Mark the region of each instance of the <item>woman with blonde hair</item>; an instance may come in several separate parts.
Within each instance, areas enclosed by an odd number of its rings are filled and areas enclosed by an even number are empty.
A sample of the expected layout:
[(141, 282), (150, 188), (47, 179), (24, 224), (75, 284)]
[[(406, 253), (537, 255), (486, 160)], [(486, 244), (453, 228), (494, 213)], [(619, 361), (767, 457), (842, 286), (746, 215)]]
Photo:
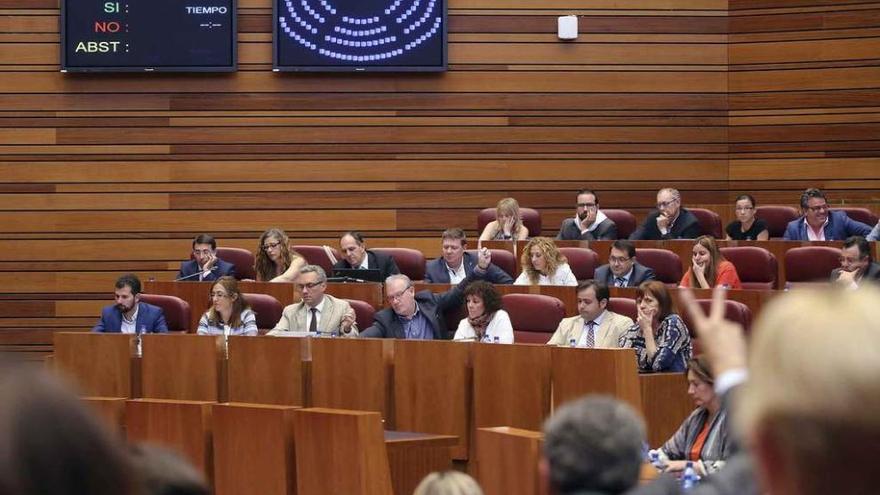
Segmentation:
[(270, 228), (260, 236), (258, 249), (255, 258), (255, 269), (257, 281), (270, 282), (295, 282), (301, 268), (307, 264), (305, 259), (289, 246), (289, 240), (287, 234), (279, 228)]
[(257, 335), (258, 331), (255, 314), (244, 298), (238, 287), (238, 282), (234, 277), (224, 276), (217, 280), (212, 286), (209, 294), (212, 305), (202, 316), (200, 320), (197, 333), (201, 335)]
[(697, 238), (693, 247), (692, 264), (684, 275), (679, 285), (685, 288), (712, 288), (716, 285), (732, 289), (741, 289), (742, 285), (734, 265), (723, 257), (714, 238), (706, 234)]
[(524, 247), (521, 259), (523, 270), (519, 277), (515, 280), (514, 285), (552, 285), (577, 286), (577, 280), (570, 267), (565, 256), (560, 253), (553, 240), (545, 237), (534, 237)]
[(470, 476), (464, 473), (450, 470), (443, 472), (435, 472), (430, 474), (423, 479), (416, 488), (412, 495), (483, 495), (483, 492), (478, 483)]
[(496, 204), (496, 219), (488, 223), (480, 236), (479, 240), (524, 240), (528, 238), (529, 234), (528, 228), (524, 226), (520, 214), (519, 205), (516, 199), (512, 198), (503, 198)]

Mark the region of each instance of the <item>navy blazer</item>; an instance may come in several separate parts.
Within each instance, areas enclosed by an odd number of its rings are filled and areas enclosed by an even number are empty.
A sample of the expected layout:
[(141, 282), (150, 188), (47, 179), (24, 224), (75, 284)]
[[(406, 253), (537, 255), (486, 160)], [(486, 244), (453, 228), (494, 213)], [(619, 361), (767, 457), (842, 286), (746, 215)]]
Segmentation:
[[(429, 283), (450, 283), (450, 277), (447, 269), (445, 260), (441, 257), (426, 263), (425, 281)], [(513, 278), (498, 266), (490, 264), (484, 277), (485, 281), (495, 284), (513, 284)], [(471, 253), (465, 252), (463, 260), (466, 276), (470, 276), (477, 265), (477, 261)]]
[[(231, 263), (222, 260), (218, 258), (212, 271), (202, 280), (207, 281), (213, 281), (218, 279), (223, 276), (230, 276), (235, 277), (235, 266)], [(200, 270), (196, 260), (189, 260), (181, 263), (180, 269), (176, 279), (179, 280), (189, 276), (184, 281), (200, 281), (197, 274)]]
[[(637, 287), (643, 282), (656, 279), (656, 276), (652, 268), (642, 265), (634, 261), (632, 273), (627, 283), (627, 287)], [(594, 275), (594, 279), (610, 287), (614, 287), (614, 276), (608, 263), (597, 268)]]
[[(371, 269), (378, 269), (382, 272), (380, 280), (383, 282), (387, 277), (401, 273), (392, 256), (383, 253), (367, 250), (366, 253), (368, 261), (368, 267)], [(333, 269), (348, 269), (355, 268), (350, 265), (347, 260), (342, 259), (333, 265)]]
[(657, 225), (657, 219), (660, 215), (659, 209), (652, 211), (647, 217), (644, 222), (630, 237), (631, 240), (658, 240), (681, 239), (694, 239), (702, 235), (702, 229), (696, 216), (684, 208), (680, 208), (680, 212), (678, 217), (670, 230), (665, 235), (661, 233)]
[[(457, 285), (447, 292), (440, 294), (436, 294), (428, 290), (419, 291), (414, 296), (420, 310), (429, 321), (433, 331), (433, 339), (438, 340), (447, 340), (452, 337), (447, 328), (447, 324), (444, 313), (448, 310), (460, 306), (463, 302), (463, 291), (458, 286), (467, 283), (469, 279), (465, 279), (461, 284)], [(359, 334), (360, 337), (375, 338), (390, 338), (405, 339), (405, 334), (399, 318), (393, 309), (389, 307), (375, 313), (373, 317), (373, 322), (371, 326)]]
[[(828, 222), (824, 228), (825, 240), (829, 241), (836, 240), (844, 240), (853, 235), (866, 236), (871, 233), (872, 227), (860, 222), (850, 219), (845, 212), (831, 210), (829, 213)], [(795, 240), (808, 241), (807, 226), (804, 215), (799, 218), (792, 221), (787, 225), (783, 240)]]
[[(162, 308), (140, 301), (135, 326), (136, 330), (141, 329), (148, 333), (166, 333), (168, 330)], [(95, 326), (93, 327), (92, 332), (117, 333), (121, 332), (122, 318), (122, 314), (115, 304), (103, 308), (101, 317)]]

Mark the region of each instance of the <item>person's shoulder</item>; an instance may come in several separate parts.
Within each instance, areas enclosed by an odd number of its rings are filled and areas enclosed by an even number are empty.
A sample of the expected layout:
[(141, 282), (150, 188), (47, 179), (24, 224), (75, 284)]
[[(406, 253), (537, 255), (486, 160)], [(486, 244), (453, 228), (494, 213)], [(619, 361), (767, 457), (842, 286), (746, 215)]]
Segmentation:
[(608, 310), (607, 311), (606, 316), (612, 324), (624, 325), (628, 327), (632, 325), (634, 321), (630, 317)]
[(567, 217), (562, 221), (561, 225), (561, 229), (564, 229), (569, 228), (574, 225), (575, 221), (573, 217)]
[(719, 271), (726, 271), (731, 270), (736, 271), (736, 267), (735, 266), (732, 262), (728, 260), (724, 260), (719, 263), (718, 268)]
[(144, 310), (149, 313), (163, 313), (163, 311), (161, 307), (148, 303), (142, 301), (139, 303), (141, 309)]
[(330, 306), (346, 308), (351, 306), (347, 300), (339, 298), (329, 294), (325, 293), (323, 297), (326, 299), (325, 304), (329, 304)]
[(117, 308), (115, 304), (110, 304), (103, 307), (101, 312), (103, 317), (104, 316), (108, 316), (112, 314), (113, 314), (113, 312), (117, 310)]
[[(302, 308), (305, 303), (302, 301), (298, 301), (300, 302), (293, 303), (284, 307), (283, 312), (295, 312), (301, 308)], [(325, 297), (327, 296), (326, 294)]]
[(576, 316), (567, 317), (560, 320), (559, 327), (568, 326), (574, 325), (578, 320), (583, 318), (579, 315), (574, 315)]

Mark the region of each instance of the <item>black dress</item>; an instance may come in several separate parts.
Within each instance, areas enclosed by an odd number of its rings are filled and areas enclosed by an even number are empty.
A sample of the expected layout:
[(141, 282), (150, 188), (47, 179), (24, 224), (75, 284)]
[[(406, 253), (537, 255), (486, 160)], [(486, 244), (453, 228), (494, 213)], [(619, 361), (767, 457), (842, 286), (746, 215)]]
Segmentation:
[(741, 231), (741, 222), (737, 220), (727, 225), (726, 230), (727, 235), (733, 240), (757, 240), (757, 235), (768, 229), (766, 222), (762, 219), (755, 219), (750, 229), (744, 232)]

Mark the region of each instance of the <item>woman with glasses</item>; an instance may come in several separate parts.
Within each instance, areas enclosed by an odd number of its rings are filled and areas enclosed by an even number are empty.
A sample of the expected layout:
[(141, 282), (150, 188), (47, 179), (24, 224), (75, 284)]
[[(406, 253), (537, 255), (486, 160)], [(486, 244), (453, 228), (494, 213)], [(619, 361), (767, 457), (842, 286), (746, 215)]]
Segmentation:
[(257, 281), (270, 282), (295, 282), (301, 268), (307, 264), (305, 259), (289, 246), (289, 238), (283, 230), (276, 228), (270, 228), (261, 235), (258, 249), (255, 259), (255, 269)]
[(769, 232), (766, 221), (756, 218), (756, 203), (753, 197), (748, 194), (743, 194), (737, 197), (735, 204), (735, 214), (737, 219), (726, 226), (726, 240), (769, 240)]
[(202, 316), (200, 320), (197, 333), (201, 335), (242, 335), (255, 336), (258, 332), (255, 314), (248, 304), (239, 290), (236, 279), (225, 275), (212, 285), (210, 293), (211, 307)]
[(467, 317), (461, 320), (453, 340), (474, 340), (479, 342), (500, 343), (510, 344), (514, 342), (514, 335), (511, 321), (508, 314), (502, 307), (502, 300), (501, 295), (493, 285), (485, 281), (475, 281), (468, 285), (464, 290), (467, 312)]
[(636, 302), (638, 314), (637, 321), (628, 331), (621, 335), (619, 342), (620, 348), (631, 348), (636, 350), (638, 364), (640, 371), (667, 372), (680, 372), (685, 371), (692, 354), (692, 345), (688, 329), (681, 317), (675, 314), (671, 296), (665, 284), (659, 281), (649, 281), (641, 284), (636, 291)]
[(742, 285), (735, 267), (731, 262), (725, 260), (712, 236), (705, 235), (697, 238), (692, 249), (692, 264), (684, 275), (679, 285), (680, 287), (709, 289), (718, 286), (734, 289), (741, 289)]

